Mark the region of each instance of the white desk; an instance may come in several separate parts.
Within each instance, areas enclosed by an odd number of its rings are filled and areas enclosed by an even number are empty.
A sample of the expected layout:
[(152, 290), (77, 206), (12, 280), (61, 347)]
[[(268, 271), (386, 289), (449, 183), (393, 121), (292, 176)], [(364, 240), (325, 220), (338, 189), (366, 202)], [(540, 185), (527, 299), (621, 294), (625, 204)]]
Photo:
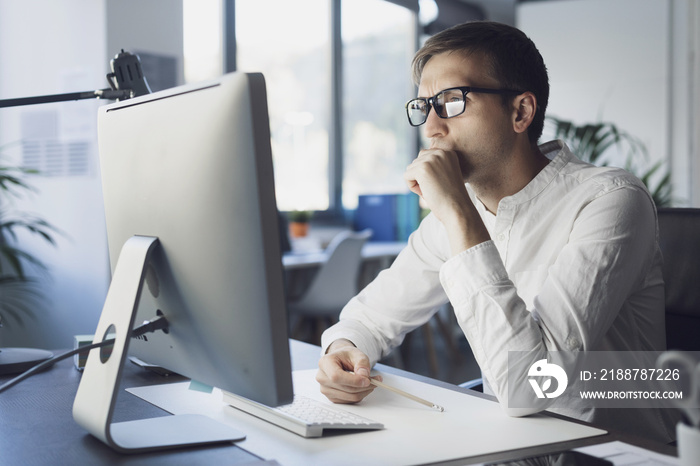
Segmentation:
[[(205, 414), (247, 433), (249, 437), (237, 446), (265, 459), (275, 459), (285, 466), (316, 464), (351, 465), (400, 465), (433, 463), (466, 465), (554, 452), (621, 439), (660, 452), (674, 454), (674, 449), (617, 433), (605, 433), (579, 421), (564, 421), (561, 416), (536, 415), (523, 418), (508, 418), (497, 404), (484, 395), (378, 364), (377, 369), (383, 373), (386, 382), (445, 406), (446, 412), (440, 413), (381, 389), (357, 405), (346, 405), (341, 408), (372, 417), (385, 424), (385, 430), (359, 433), (332, 435), (315, 439), (305, 439), (224, 405), (218, 392), (211, 395), (186, 389), (188, 384), (179, 384), (131, 389), (130, 392), (170, 412), (181, 414), (192, 412)], [(291, 341), (292, 367), (299, 372), (294, 374), (295, 391), (323, 401), (313, 378), (320, 348)]]
[[(118, 454), (90, 435), (72, 420), (71, 408), (81, 375), (73, 366), (72, 359), (58, 363), (54, 368), (40, 373), (0, 396), (0, 448), (2, 464), (42, 465), (49, 464), (138, 465), (245, 464), (264, 464), (259, 458), (243, 450), (244, 445), (227, 444), (131, 455)], [(452, 463), (461, 465), (508, 459), (558, 451), (617, 440), (621, 440), (667, 454), (675, 454), (675, 448), (615, 433), (548, 445), (535, 446), (498, 454), (477, 456)], [(125, 421), (165, 415), (164, 411), (124, 392), (118, 401), (114, 421)], [(122, 388), (185, 381), (179, 376), (164, 377), (129, 364), (124, 369)], [(292, 341), (292, 369), (303, 370), (316, 368), (321, 348)], [(378, 369), (385, 373), (394, 374), (479, 397), (485, 396), (446, 383), (380, 365)], [(315, 439), (305, 440), (278, 430), (274, 435), (292, 438), (291, 442), (314, 444)], [(400, 399), (392, 397), (389, 393), (376, 393), (388, 403), (403, 403)], [(271, 438), (265, 453), (280, 458), (273, 450), (275, 443)], [(319, 448), (336, 440), (330, 437), (317, 444)], [(10, 378), (0, 375), (0, 384)], [(245, 423), (256, 423), (252, 418)], [(416, 404), (415, 409), (421, 409), (421, 405)], [(335, 437), (340, 441), (345, 437)]]

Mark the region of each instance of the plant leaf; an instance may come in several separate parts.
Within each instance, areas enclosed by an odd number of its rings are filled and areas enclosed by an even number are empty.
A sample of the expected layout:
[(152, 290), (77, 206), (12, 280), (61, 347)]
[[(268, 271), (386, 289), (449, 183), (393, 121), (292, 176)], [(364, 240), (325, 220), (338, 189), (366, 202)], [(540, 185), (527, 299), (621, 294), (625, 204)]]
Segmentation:
[(647, 161), (649, 157), (648, 151), (641, 139), (619, 129), (615, 124), (607, 122), (590, 123), (576, 126), (573, 122), (550, 116), (546, 119), (553, 124), (555, 137), (562, 139), (581, 160), (601, 166), (608, 165), (609, 161), (605, 157), (609, 150), (617, 148), (622, 154), (626, 153), (625, 164), (625, 169), (636, 175), (647, 187), (655, 202), (657, 207), (672, 205), (672, 186), (670, 173), (667, 169), (654, 185), (654, 180), (665, 164), (662, 162), (658, 162), (644, 171), (638, 171), (637, 164), (640, 160)]

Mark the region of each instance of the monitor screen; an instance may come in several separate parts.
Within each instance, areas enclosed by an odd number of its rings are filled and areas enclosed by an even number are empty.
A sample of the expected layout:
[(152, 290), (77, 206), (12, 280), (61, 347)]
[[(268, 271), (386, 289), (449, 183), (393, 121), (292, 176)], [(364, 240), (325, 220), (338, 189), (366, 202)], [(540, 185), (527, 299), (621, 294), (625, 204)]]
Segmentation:
[(203, 383), (273, 406), (291, 402), (293, 396), (277, 210), (276, 206), (265, 83), (262, 74), (232, 73), (212, 82), (188, 85), (102, 107), (98, 117), (98, 138), (110, 259), (113, 272), (125, 242), (136, 234), (159, 238), (146, 269), (135, 325), (163, 313), (169, 322), (168, 333), (159, 331), (129, 342), (129, 353), (148, 363), (158, 365)]

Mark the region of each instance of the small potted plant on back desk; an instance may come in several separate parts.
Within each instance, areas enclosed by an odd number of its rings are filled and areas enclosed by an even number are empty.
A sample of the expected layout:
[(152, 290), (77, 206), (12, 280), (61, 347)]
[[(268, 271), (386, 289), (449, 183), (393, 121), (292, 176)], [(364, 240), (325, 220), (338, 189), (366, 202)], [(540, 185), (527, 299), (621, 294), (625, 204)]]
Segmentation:
[(302, 210), (289, 211), (288, 220), (289, 218), (289, 230), (291, 238), (299, 238), (307, 236), (309, 228), (309, 223), (312, 215), (312, 211)]

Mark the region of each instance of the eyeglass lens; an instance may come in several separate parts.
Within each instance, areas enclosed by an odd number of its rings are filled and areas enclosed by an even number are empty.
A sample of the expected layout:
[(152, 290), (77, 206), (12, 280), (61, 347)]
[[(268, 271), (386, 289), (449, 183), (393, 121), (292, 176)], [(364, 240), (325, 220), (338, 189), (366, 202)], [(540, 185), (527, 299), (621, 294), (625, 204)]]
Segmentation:
[(450, 118), (458, 115), (464, 112), (465, 107), (464, 94), (462, 90), (458, 89), (449, 89), (439, 93), (431, 99), (416, 99), (409, 102), (407, 109), (410, 123), (415, 126), (423, 124), (426, 120), (431, 106), (441, 118)]
[(464, 110), (464, 95), (461, 89), (450, 89), (437, 94), (433, 100), (433, 106), (436, 112), (443, 118), (449, 118), (461, 114)]

